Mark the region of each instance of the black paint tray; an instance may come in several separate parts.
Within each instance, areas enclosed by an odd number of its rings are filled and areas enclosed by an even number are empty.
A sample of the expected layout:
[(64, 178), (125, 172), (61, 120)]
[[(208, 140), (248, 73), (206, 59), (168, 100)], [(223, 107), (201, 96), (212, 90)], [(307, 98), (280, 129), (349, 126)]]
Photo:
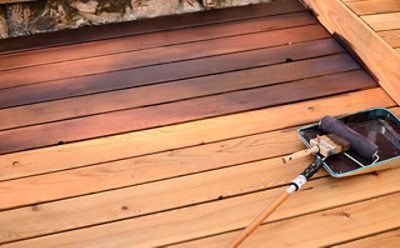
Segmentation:
[[(378, 158), (374, 161), (369, 161), (362, 158), (350, 150), (344, 154), (339, 154), (326, 159), (323, 165), (332, 177), (343, 177), (375, 171), (392, 168), (400, 165), (400, 121), (393, 113), (386, 109), (382, 108), (374, 108), (337, 118), (353, 129), (373, 142), (379, 147), (378, 152)], [(319, 135), (325, 134), (318, 129), (318, 122), (309, 126), (303, 127), (297, 131), (299, 136), (307, 147), (311, 148), (309, 141)]]

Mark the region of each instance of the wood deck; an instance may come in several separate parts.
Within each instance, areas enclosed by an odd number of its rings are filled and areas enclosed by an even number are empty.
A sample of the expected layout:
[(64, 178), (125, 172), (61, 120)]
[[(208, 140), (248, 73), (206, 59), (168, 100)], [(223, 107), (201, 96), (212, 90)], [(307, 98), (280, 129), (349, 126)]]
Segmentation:
[[(311, 162), (311, 157), (289, 165), (282, 165), (281, 157), (304, 147), (295, 132), (297, 127), (319, 120), (325, 113), (336, 116), (372, 107), (386, 107), (400, 115), (400, 108), (377, 83), (337, 42), (300, 3), (294, 0), (278, 0), (273, 3), (95, 27), (0, 41), (0, 246), (5, 247), (223, 247), (283, 190), (289, 182)], [(293, 195), (242, 247), (316, 247), (321, 246), (362, 247), (366, 244), (384, 247), (395, 246), (399, 242), (400, 212), (398, 208), (400, 201), (399, 168), (340, 180), (331, 178), (322, 170), (298, 193)]]
[(394, 49), (400, 54), (400, 1), (396, 0), (377, 0), (357, 1), (343, 0), (350, 9), (355, 13), (375, 31)]

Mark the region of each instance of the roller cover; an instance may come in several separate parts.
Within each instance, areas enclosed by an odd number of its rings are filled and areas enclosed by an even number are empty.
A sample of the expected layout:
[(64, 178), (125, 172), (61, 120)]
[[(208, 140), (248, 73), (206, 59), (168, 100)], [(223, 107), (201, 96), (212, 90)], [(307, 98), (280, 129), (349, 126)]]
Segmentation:
[(319, 128), (324, 132), (329, 134), (330, 133), (338, 135), (347, 140), (350, 144), (350, 149), (362, 157), (366, 159), (373, 160), (374, 154), (378, 151), (378, 146), (366, 138), (347, 126), (341, 121), (337, 120), (330, 116), (325, 116), (320, 120)]

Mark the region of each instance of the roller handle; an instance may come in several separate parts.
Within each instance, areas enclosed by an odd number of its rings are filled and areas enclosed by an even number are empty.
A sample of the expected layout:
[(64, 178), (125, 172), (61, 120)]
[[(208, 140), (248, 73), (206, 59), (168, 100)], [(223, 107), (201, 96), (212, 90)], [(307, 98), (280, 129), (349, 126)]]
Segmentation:
[(236, 237), (236, 239), (227, 247), (230, 248), (237, 248), (248, 236), (254, 232), (256, 228), (264, 222), (290, 195), (289, 192), (285, 191), (266, 209), (249, 225), (248, 225), (244, 231), (240, 233), (240, 235)]
[(304, 150), (296, 152), (290, 155), (284, 156), (282, 159), (284, 164), (288, 163), (293, 161), (319, 152), (319, 148), (318, 146), (314, 146), (309, 149)]
[(292, 181), (287, 190), (284, 192), (269, 206), (249, 225), (239, 234), (233, 242), (229, 244), (228, 248), (238, 248), (240, 244), (242, 244), (248, 236), (250, 236), (256, 229), (260, 225), (285, 201), (291, 194), (297, 191), (317, 172), (321, 167), (323, 163), (323, 159), (317, 156), (313, 163), (306, 168), (296, 179)]

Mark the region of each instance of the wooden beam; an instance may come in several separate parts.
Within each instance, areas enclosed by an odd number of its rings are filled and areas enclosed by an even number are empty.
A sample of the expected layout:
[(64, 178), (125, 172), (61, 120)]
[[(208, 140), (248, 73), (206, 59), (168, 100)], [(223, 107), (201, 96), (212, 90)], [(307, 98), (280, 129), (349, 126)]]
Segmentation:
[(400, 103), (400, 69), (400, 55), (392, 48), (373, 30), (339, 0), (326, 1), (308, 0), (302, 0), (303, 4), (311, 10), (328, 31), (343, 41), (345, 45), (348, 45), (348, 49), (353, 50), (371, 72), (377, 79), (385, 91), (398, 103)]

